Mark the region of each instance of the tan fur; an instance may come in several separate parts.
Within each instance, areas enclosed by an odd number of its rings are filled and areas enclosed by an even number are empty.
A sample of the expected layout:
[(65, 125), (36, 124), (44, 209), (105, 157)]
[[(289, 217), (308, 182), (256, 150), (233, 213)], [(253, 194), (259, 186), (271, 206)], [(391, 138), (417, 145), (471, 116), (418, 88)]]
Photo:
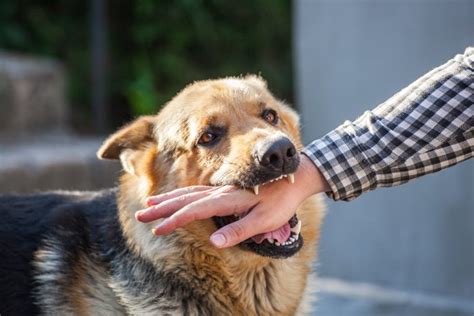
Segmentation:
[[(127, 172), (122, 176), (120, 184), (119, 217), (129, 247), (138, 255), (147, 258), (161, 271), (172, 271), (189, 280), (191, 286), (205, 294), (214, 302), (216, 315), (294, 315), (298, 309), (306, 287), (306, 281), (316, 254), (324, 208), (318, 198), (309, 198), (296, 212), (302, 223), (302, 233), (305, 244), (301, 251), (291, 258), (280, 260), (263, 257), (236, 247), (220, 250), (214, 249), (207, 239), (216, 228), (211, 220), (194, 222), (168, 236), (154, 237), (150, 230), (156, 223), (147, 224), (139, 223), (134, 219), (134, 212), (145, 207), (145, 198), (150, 195), (168, 191), (175, 188), (198, 184), (213, 184), (234, 178), (250, 166), (252, 148), (260, 141), (278, 134), (284, 134), (292, 140), (298, 149), (302, 148), (299, 132), (298, 115), (287, 106), (273, 97), (260, 77), (250, 76), (244, 78), (228, 78), (219, 80), (198, 82), (187, 87), (163, 108), (159, 115), (141, 118), (110, 137), (98, 153), (101, 158), (121, 159)], [(228, 126), (228, 135), (225, 142), (216, 146), (213, 150), (198, 148), (195, 144), (200, 134), (209, 123)], [(277, 110), (282, 123), (275, 127), (258, 117), (265, 106)]]
[[(70, 283), (66, 293), (69, 293), (69, 300), (75, 315), (126, 315), (126, 311), (118, 304), (113, 304), (115, 301), (115, 293), (108, 287), (107, 276), (107, 271), (95, 263), (91, 262), (87, 255), (83, 255), (73, 267), (74, 276)], [(108, 302), (108, 305), (101, 304), (101, 302)]]

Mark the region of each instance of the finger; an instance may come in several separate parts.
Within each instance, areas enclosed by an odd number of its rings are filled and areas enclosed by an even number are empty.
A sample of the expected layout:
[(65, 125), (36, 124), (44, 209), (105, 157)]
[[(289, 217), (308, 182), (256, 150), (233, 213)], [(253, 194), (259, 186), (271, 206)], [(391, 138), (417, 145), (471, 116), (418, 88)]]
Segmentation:
[(154, 196), (148, 197), (146, 200), (147, 205), (150, 206), (158, 204), (165, 200), (177, 197), (186, 194), (203, 191), (208, 190), (213, 190), (217, 188), (218, 187), (212, 186), (206, 186), (198, 185), (196, 186), (190, 186), (173, 190), (173, 191), (168, 192)]
[(252, 206), (252, 203), (256, 203), (252, 198), (253, 194), (242, 190), (238, 190), (233, 192), (216, 194), (198, 200), (185, 206), (158, 225), (153, 231), (157, 235), (167, 234), (173, 231), (177, 228), (182, 227), (193, 221), (205, 219), (215, 216), (224, 216), (236, 213), (242, 213)]
[(211, 235), (210, 240), (216, 247), (221, 248), (225, 248), (233, 246), (247, 239), (260, 233), (263, 233), (268, 230), (262, 224), (261, 215), (257, 212), (251, 211), (248, 215), (239, 220), (229, 224), (223, 227)]
[(168, 217), (186, 205), (203, 198), (210, 194), (211, 190), (204, 191), (185, 194), (176, 196), (163, 201), (157, 205), (154, 205), (144, 210), (139, 211), (135, 213), (135, 218), (140, 221), (145, 223), (153, 221), (161, 218)]

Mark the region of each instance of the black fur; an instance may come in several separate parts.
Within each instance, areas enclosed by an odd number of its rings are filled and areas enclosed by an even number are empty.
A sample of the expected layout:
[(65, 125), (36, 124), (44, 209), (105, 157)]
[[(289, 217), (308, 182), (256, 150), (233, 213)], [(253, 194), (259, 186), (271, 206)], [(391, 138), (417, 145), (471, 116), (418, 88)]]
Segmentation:
[[(85, 218), (93, 214), (112, 213), (116, 210), (113, 191), (107, 191), (100, 194), (84, 193), (79, 194), (69, 193), (45, 193), (33, 195), (6, 195), (0, 196), (0, 253), (2, 258), (0, 262), (0, 296), (2, 300), (0, 311), (0, 315), (33, 315), (39, 313), (39, 309), (34, 303), (33, 293), (36, 285), (33, 281), (33, 269), (32, 262), (34, 253), (41, 245), (50, 233), (57, 228), (56, 233), (66, 235), (63, 240), (72, 260), (76, 246), (86, 242), (83, 232)], [(60, 227), (74, 226), (78, 228), (68, 232)]]
[[(36, 302), (35, 294), (38, 290), (38, 285), (32, 280), (35, 273), (32, 263), (34, 252), (52, 240), (61, 248), (61, 265), (55, 268), (61, 277), (48, 281), (47, 287), (52, 289), (58, 305), (67, 304), (67, 298), (63, 290), (72, 272), (70, 269), (80, 254), (88, 254), (93, 261), (105, 268), (108, 274), (125, 288), (130, 300), (143, 304), (143, 295), (151, 299), (149, 303), (160, 308), (163, 314), (179, 309), (185, 313), (189, 310), (197, 311), (201, 314), (211, 314), (210, 306), (203, 295), (196, 292), (189, 285), (189, 280), (181, 279), (177, 270), (172, 273), (164, 273), (156, 270), (150, 262), (133, 254), (126, 246), (117, 216), (116, 195), (115, 189), (94, 193), (75, 193), (61, 192), (22, 196), (12, 195), (0, 196), (0, 251), (2, 258), (0, 262), (0, 315), (34, 315), (42, 312)], [(146, 281), (136, 275), (137, 271), (146, 276)], [(128, 306), (123, 306), (124, 311), (133, 313)]]

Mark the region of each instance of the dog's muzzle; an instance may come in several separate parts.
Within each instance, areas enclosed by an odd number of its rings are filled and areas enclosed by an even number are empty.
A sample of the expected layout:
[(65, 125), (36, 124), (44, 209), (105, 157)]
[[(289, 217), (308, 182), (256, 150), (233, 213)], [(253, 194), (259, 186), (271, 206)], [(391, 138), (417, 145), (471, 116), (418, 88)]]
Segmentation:
[[(294, 183), (294, 174), (299, 164), (299, 156), (293, 143), (287, 137), (279, 136), (262, 141), (255, 146), (254, 155), (255, 160), (254, 167), (244, 176), (245, 180), (236, 181), (245, 188), (253, 188), (254, 193), (258, 195), (260, 186), (276, 181), (287, 179), (290, 183)], [(257, 235), (239, 244), (240, 247), (254, 252), (260, 255), (275, 258), (285, 258), (290, 257), (297, 253), (303, 246), (303, 238), (301, 235), (301, 222), (295, 214), (287, 223), (275, 230)], [(218, 228), (222, 227), (238, 220), (247, 215), (251, 210), (244, 213), (221, 217), (214, 217), (214, 222)]]

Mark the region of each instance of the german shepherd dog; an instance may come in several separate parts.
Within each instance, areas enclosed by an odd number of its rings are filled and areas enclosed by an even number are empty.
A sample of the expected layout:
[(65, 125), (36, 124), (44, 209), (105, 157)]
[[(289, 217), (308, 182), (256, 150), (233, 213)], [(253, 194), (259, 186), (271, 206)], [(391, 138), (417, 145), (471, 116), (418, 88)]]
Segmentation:
[[(291, 234), (286, 241), (276, 242), (270, 239), (256, 241), (251, 239), (229, 249), (215, 249), (207, 238), (217, 229), (240, 218), (235, 216), (217, 217), (192, 223), (168, 235), (157, 237), (150, 232), (155, 223), (142, 224), (134, 219), (135, 211), (146, 208), (146, 197), (181, 187), (193, 185), (234, 185), (245, 189), (254, 188), (269, 182), (290, 180), (299, 163), (298, 150), (302, 148), (297, 114), (268, 91), (265, 81), (258, 76), (251, 76), (197, 82), (188, 86), (169, 102), (157, 115), (141, 117), (109, 137), (98, 152), (99, 158), (120, 160), (124, 169), (118, 188), (99, 192), (57, 192), (28, 195), (5, 195), (0, 198), (0, 311), (1, 315), (187, 315), (293, 315), (300, 312), (307, 281), (316, 252), (324, 207), (316, 196), (305, 201), (290, 221)], [(273, 156), (270, 166), (255, 158), (255, 153), (265, 151)]]

